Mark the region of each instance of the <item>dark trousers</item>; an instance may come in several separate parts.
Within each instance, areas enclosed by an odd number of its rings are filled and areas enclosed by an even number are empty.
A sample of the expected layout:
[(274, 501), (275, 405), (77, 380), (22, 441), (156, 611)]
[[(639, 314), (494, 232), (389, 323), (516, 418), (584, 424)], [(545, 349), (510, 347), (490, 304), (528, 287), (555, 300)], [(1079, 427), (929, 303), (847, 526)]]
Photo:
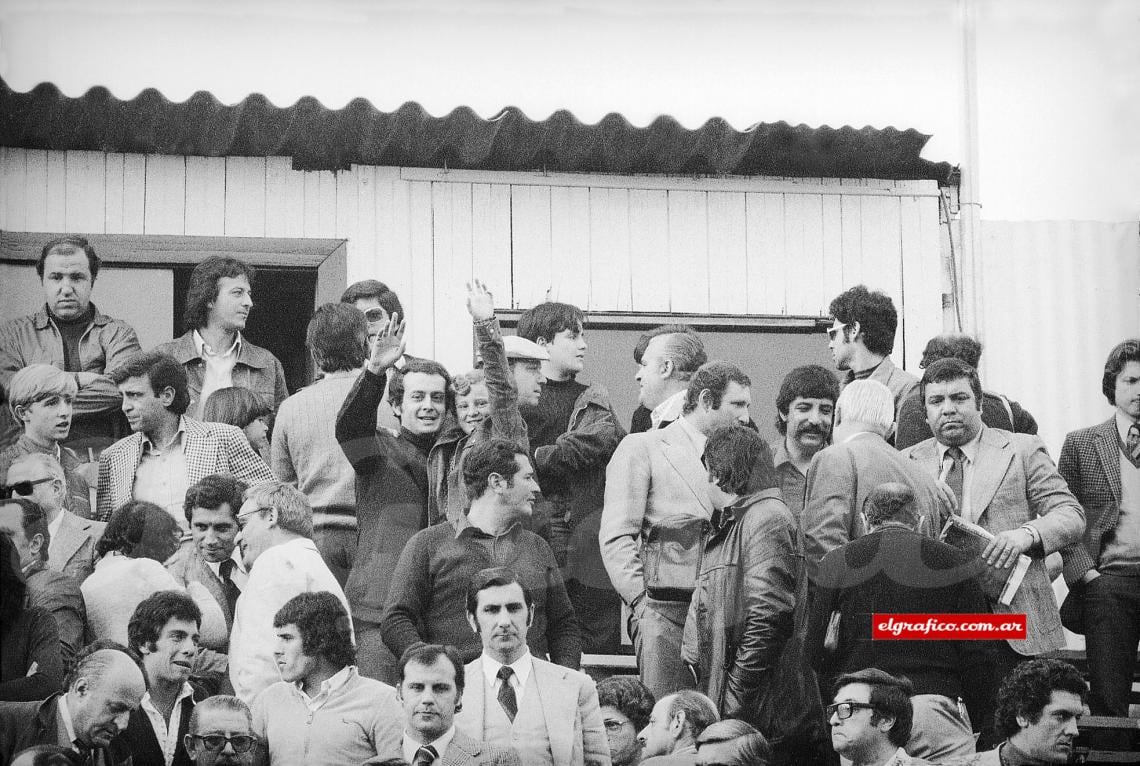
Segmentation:
[(1125, 717), (1129, 716), (1129, 702), (1137, 656), (1137, 647), (1140, 642), (1140, 577), (1102, 574), (1084, 586), (1083, 609), (1090, 684), (1089, 708), (1093, 715)]
[(568, 597), (575, 612), (582, 638), (582, 648), (585, 653), (611, 654), (621, 652), (621, 602), (608, 577), (599, 550), (598, 535), (600, 516), (599, 511), (572, 527), (561, 517), (551, 516), (549, 542), (562, 573)]

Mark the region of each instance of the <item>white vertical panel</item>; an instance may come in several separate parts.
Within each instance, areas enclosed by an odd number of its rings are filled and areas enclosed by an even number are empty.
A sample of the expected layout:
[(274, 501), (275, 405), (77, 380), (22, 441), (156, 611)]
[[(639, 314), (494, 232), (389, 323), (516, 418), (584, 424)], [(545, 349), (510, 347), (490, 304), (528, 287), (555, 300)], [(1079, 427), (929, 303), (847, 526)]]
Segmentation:
[(668, 274), (668, 257), (669, 217), (667, 191), (631, 189), (629, 193), (631, 297), (631, 310), (645, 312), (659, 312), (669, 310)]
[(840, 196), (833, 193), (823, 195), (821, 202), (822, 245), (823, 270), (821, 276), (821, 301), (815, 313), (821, 316), (827, 316), (830, 301), (844, 290), (843, 269), (843, 240), (842, 201)]
[[(467, 370), (472, 364), (472, 344), (469, 330), (471, 321), (466, 305), (466, 284), (472, 276), (472, 189), (469, 183), (432, 183), (434, 275), (435, 358), (451, 370)], [(505, 306), (506, 297), (491, 290), (498, 304)]]
[(937, 199), (928, 197), (901, 197), (900, 203), (901, 246), (903, 259), (902, 272), (902, 300), (899, 306), (900, 324), (892, 357), (895, 363), (917, 374), (922, 349), (930, 338), (942, 332), (941, 285), (941, 257), (938, 226)]
[(27, 177), (27, 150), (5, 147), (0, 166), (0, 182), (5, 187), (3, 208), (0, 212), (0, 228), (19, 231), (26, 230), (26, 208), (30, 190)]
[(121, 234), (142, 234), (144, 230), (146, 206), (146, 156), (138, 154), (124, 155), (123, 166), (123, 186)]
[(225, 168), (225, 236), (261, 237), (265, 235), (266, 207), (266, 157), (227, 157)]
[(512, 186), (513, 276), (513, 307), (525, 309), (545, 300), (548, 290), (552, 285), (551, 254), (551, 193), (549, 187), (535, 186)]
[(435, 318), (434, 285), (437, 277), (433, 269), (434, 258), (433, 254), (432, 193), (431, 184), (427, 182), (413, 182), (408, 184), (410, 249), (412, 271), (410, 289), (397, 291), (401, 296), (410, 295), (410, 302), (406, 297), (401, 301), (409, 314), (408, 347), (412, 354), (436, 358), (435, 342), (436, 332)]
[(748, 295), (747, 230), (745, 194), (741, 192), (708, 192), (708, 255), (710, 312), (717, 313), (745, 314), (748, 310)]
[(26, 158), (25, 193), (25, 218), (24, 222), (25, 230), (32, 231), (50, 231), (47, 222), (48, 152), (41, 150), (28, 150)]
[(185, 233), (189, 235), (222, 236), (225, 232), (226, 186), (226, 159), (222, 157), (201, 157), (187, 156), (186, 161), (186, 200)]
[(117, 153), (106, 153), (105, 158), (104, 189), (105, 201), (105, 212), (104, 231), (110, 233), (122, 232), (124, 205), (124, 163), (125, 155)]
[(863, 265), (862, 218), (862, 208), (863, 196), (843, 195), (841, 199), (842, 282), (842, 288), (840, 292), (865, 281)]
[(88, 233), (103, 233), (105, 229), (106, 203), (105, 176), (105, 156), (103, 152), (91, 151), (69, 151), (65, 153), (66, 175), (66, 223), (64, 228), (69, 231)]
[(590, 192), (590, 237), (589, 250), (590, 294), (588, 304), (583, 309), (632, 311), (629, 190), (592, 187)]
[[(425, 264), (414, 264), (412, 257), (412, 223), (411, 188), (409, 183), (401, 178), (397, 168), (377, 167), (375, 171), (376, 195), (376, 254), (365, 267), (356, 271), (359, 279), (372, 278), (379, 279), (392, 287), (399, 295), (410, 294), (415, 278), (430, 277), (430, 261)], [(415, 322), (417, 315), (415, 306), (404, 306), (409, 313), (409, 322)], [(420, 274), (414, 274), (418, 267)]]
[(672, 191), (668, 192), (669, 228), (669, 244), (668, 249), (670, 310), (682, 312), (705, 312), (709, 311), (708, 230), (707, 191)]
[(303, 237), (303, 178), (301, 173), (292, 170), (290, 157), (265, 157), (265, 237)]
[[(354, 237), (347, 243), (347, 284), (366, 278), (367, 265), (376, 258), (376, 205), (377, 187), (375, 166), (354, 166), (356, 224)], [(342, 202), (338, 198), (338, 212)]]
[(746, 197), (746, 229), (748, 260), (747, 280), (748, 284), (747, 300), (748, 314), (786, 314), (785, 271), (784, 194), (748, 193)]
[(334, 175), (331, 171), (310, 171), (304, 173), (304, 236), (312, 238), (331, 237), (335, 235), (336, 207), (336, 183)]
[(551, 243), (552, 299), (585, 308), (589, 301), (591, 260), (590, 253), (590, 204), (589, 187), (565, 187), (553, 186), (551, 190), (550, 212), (551, 216)]
[(183, 156), (146, 155), (145, 171), (144, 234), (185, 234), (185, 180), (186, 162)]
[(335, 210), (334, 237), (348, 240), (350, 249), (357, 234), (359, 219), (359, 187), (356, 166), (347, 171), (340, 171), (334, 174), (335, 192)]
[(44, 231), (60, 231), (67, 228), (66, 161), (66, 151), (48, 151), (47, 156), (47, 178), (46, 201), (44, 224)]
[(785, 265), (787, 312), (792, 315), (818, 315), (829, 299), (823, 297), (822, 288), (825, 263), (823, 258), (822, 199), (820, 195), (790, 194), (785, 196), (785, 227), (787, 247)]
[(863, 250), (863, 282), (872, 290), (883, 290), (898, 307), (901, 297), (901, 287), (900, 274), (901, 266), (899, 210), (897, 197), (864, 197), (862, 206), (861, 235)]
[(506, 184), (473, 184), (471, 192), (472, 252), (472, 273), (487, 285), (501, 306), (512, 306), (511, 251), (511, 187)]

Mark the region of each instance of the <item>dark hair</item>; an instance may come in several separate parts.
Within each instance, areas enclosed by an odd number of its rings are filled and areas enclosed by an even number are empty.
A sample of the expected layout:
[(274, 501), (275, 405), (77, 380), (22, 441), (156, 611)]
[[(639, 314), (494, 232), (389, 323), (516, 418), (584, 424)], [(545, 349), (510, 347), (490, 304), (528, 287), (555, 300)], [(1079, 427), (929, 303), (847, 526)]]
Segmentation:
[(223, 278), (236, 278), (244, 276), (252, 286), (256, 272), (251, 266), (236, 258), (225, 256), (210, 256), (196, 266), (191, 273), (184, 312), (183, 321), (187, 329), (201, 329), (208, 324), (209, 304), (216, 302), (219, 295), (219, 281)]
[(719, 409), (722, 398), (727, 389), (730, 382), (735, 382), (743, 387), (751, 387), (751, 380), (740, 368), (729, 362), (716, 360), (702, 365), (696, 372), (689, 383), (685, 398), (683, 412), (687, 414), (695, 410), (699, 401), (700, 394), (705, 390), (710, 390), (712, 409)]
[(864, 669), (840, 676), (832, 685), (832, 699), (846, 685), (860, 683), (870, 686), (870, 697), (868, 701), (873, 707), (871, 720), (872, 726), (887, 717), (894, 718), (895, 722), (887, 732), (888, 741), (897, 747), (902, 747), (909, 739), (913, 723), (913, 707), (910, 699), (914, 692), (913, 683), (906, 676), (894, 676), (878, 668), (864, 668)]
[(787, 416), (792, 402), (798, 398), (829, 399), (834, 404), (838, 399), (840, 392), (839, 382), (833, 372), (819, 365), (807, 365), (793, 368), (784, 378), (778, 393), (776, 403), (778, 414), (775, 423), (776, 428), (781, 436), (787, 433), (787, 421), (778, 415)]
[(967, 379), (974, 395), (977, 408), (981, 410), (983, 401), (981, 383), (976, 369), (955, 358), (944, 358), (933, 363), (925, 369), (919, 384), (921, 401), (925, 407), (927, 385), (934, 383), (947, 383), (961, 379)]
[(444, 366), (433, 360), (416, 358), (407, 361), (401, 369), (393, 369), (388, 380), (388, 400), (391, 407), (401, 406), (405, 389), (404, 382), (404, 375), (415, 372), (428, 375), (438, 375), (444, 380), (445, 407), (448, 412), (455, 412), (455, 395), (451, 385), (452, 378)]
[(162, 564), (170, 554), (164, 552), (173, 542), (173, 534), (179, 527), (177, 521), (166, 511), (153, 503), (131, 499), (113, 512), (103, 533), (95, 548), (98, 557), (114, 552), (133, 558), (150, 558)]
[(771, 747), (764, 735), (752, 725), (744, 721), (736, 719), (725, 719), (711, 724), (697, 735), (696, 741), (698, 752), (702, 745), (717, 743), (729, 743), (734, 751), (725, 756), (727, 760), (717, 761), (724, 766), (766, 766), (772, 756)]
[(472, 446), (463, 457), (462, 464), (463, 478), (468, 496), (473, 499), (480, 497), (488, 490), (490, 474), (498, 474), (503, 477), (511, 484), (519, 468), (514, 456), (519, 455), (529, 458), (526, 451), (513, 442), (499, 438), (493, 438)]
[(353, 644), (351, 622), (344, 606), (338, 597), (327, 591), (300, 593), (285, 603), (277, 612), (273, 621), (274, 628), (280, 628), (290, 624), (296, 625), (300, 634), (303, 655), (322, 657), (339, 669), (354, 663), (356, 650)]
[(634, 349), (633, 355), (636, 362), (642, 364), (643, 356), (653, 338), (665, 335), (672, 336), (664, 349), (664, 356), (673, 362), (678, 374), (678, 379), (685, 380), (702, 365), (708, 362), (702, 339), (691, 326), (679, 324), (670, 324), (656, 327), (645, 333), (640, 337)]
[(44, 275), (46, 258), (56, 250), (60, 254), (70, 254), (80, 250), (86, 255), (92, 283), (96, 280), (102, 262), (86, 238), (76, 235), (70, 235), (53, 239), (44, 245), (36, 264), (36, 272), (41, 281)]
[(243, 429), (259, 418), (273, 416), (273, 404), (264, 397), (246, 388), (231, 386), (214, 390), (207, 398), (202, 408), (201, 421), (226, 424)]
[(722, 490), (739, 495), (746, 495), (779, 486), (771, 449), (758, 433), (742, 425), (730, 425), (716, 428), (708, 436), (702, 458), (702, 462)]
[(68, 689), (81, 677), (85, 677), (95, 680), (101, 679), (108, 670), (109, 663), (105, 658), (93, 656), (103, 650), (119, 652), (127, 656), (136, 666), (140, 671), (145, 682), (149, 685), (148, 677), (141, 655), (132, 649), (112, 639), (101, 638), (93, 641), (85, 646), (76, 653), (71, 670), (65, 680), (64, 689)]
[(694, 690), (684, 689), (673, 693), (667, 717), (670, 720), (681, 712), (685, 713), (685, 726), (691, 737), (695, 739), (700, 733), (710, 725), (720, 719), (716, 706), (708, 696)]
[(123, 364), (107, 374), (117, 386), (132, 377), (146, 377), (154, 394), (159, 395), (167, 386), (175, 390), (175, 397), (167, 409), (174, 414), (181, 415), (185, 413), (190, 403), (188, 380), (185, 368), (173, 356), (155, 351), (140, 351), (133, 355)]
[(363, 366), (368, 356), (368, 327), (364, 314), (349, 303), (325, 303), (315, 309), (306, 329), (306, 342), (312, 353), (317, 366), (325, 373), (356, 370)]
[(17, 752), (12, 757), (11, 764), (19, 764), (21, 758), (28, 757), (31, 761), (24, 761), (29, 766), (81, 766), (84, 762), (76, 751), (60, 745), (33, 745)]
[[(893, 348), (898, 319), (894, 304), (886, 294), (880, 291), (871, 292), (865, 285), (857, 285), (842, 293), (830, 302), (829, 314), (838, 322), (848, 325), (859, 322), (864, 344), (872, 354), (889, 355)], [(848, 332), (848, 328), (844, 328), (845, 336)]]
[(600, 706), (610, 706), (616, 708), (631, 721), (636, 731), (640, 731), (648, 724), (655, 701), (653, 694), (638, 678), (630, 676), (610, 676), (597, 682), (597, 691)]
[(418, 644), (412, 646), (404, 652), (399, 660), (398, 667), (397, 686), (402, 685), (405, 677), (405, 669), (408, 664), (413, 662), (424, 666), (432, 666), (441, 658), (448, 660), (455, 670), (455, 685), (460, 698), (465, 685), (465, 666), (457, 649), (453, 645), (430, 644)]
[(898, 482), (888, 482), (877, 485), (866, 497), (863, 508), (868, 526), (878, 526), (889, 521), (898, 521), (913, 527), (917, 520), (914, 490), (908, 485)]
[(536, 343), (540, 337), (550, 342), (561, 331), (579, 332), (585, 323), (585, 314), (580, 308), (566, 303), (547, 301), (523, 312), (519, 317), (516, 331), (519, 336)]
[(42, 543), (40, 551), (40, 561), (48, 562), (48, 550), (50, 543), (50, 532), (46, 518), (46, 514), (42, 507), (35, 501), (25, 498), (13, 497), (5, 500), (0, 500), (0, 507), (7, 505), (17, 505), (22, 509), (21, 518), (21, 526), (23, 530), (25, 539), (30, 540), (38, 534), (42, 536)]
[(1064, 691), (1079, 696), (1083, 704), (1087, 700), (1088, 688), (1081, 674), (1073, 665), (1061, 660), (1049, 658), (1037, 658), (1020, 662), (1004, 679), (997, 694), (994, 720), (996, 728), (1007, 738), (1021, 730), (1016, 718), (1020, 715), (1034, 724), (1039, 720), (1054, 691)]
[(0, 633), (5, 632), (16, 623), (26, 606), (27, 586), (23, 573), (19, 554), (14, 543), (8, 535), (0, 533)]
[(532, 593), (519, 579), (515, 571), (506, 567), (494, 567), (481, 570), (473, 576), (468, 586), (466, 596), (466, 612), (474, 618), (478, 607), (478, 594), (483, 590), (493, 587), (507, 586), (513, 584), (518, 584), (523, 593), (525, 606), (529, 609), (533, 607), (534, 602)]
[(401, 318), (406, 317), (402, 305), (396, 293), (385, 284), (377, 280), (368, 279), (356, 282), (346, 288), (340, 299), (340, 303), (353, 304), (360, 299), (374, 298), (390, 317), (394, 314), (399, 314)]
[(929, 340), (924, 349), (919, 367), (923, 369), (941, 359), (948, 358), (957, 358), (972, 367), (977, 368), (981, 357), (983, 346), (979, 341), (968, 335), (955, 333), (935, 336)]
[(191, 597), (180, 591), (159, 591), (152, 594), (137, 605), (129, 620), (127, 628), (128, 643), (131, 648), (141, 652), (142, 647), (150, 648), (158, 640), (165, 625), (172, 619), (194, 622), (200, 629), (202, 617), (200, 609)]
[(215, 511), (228, 503), (235, 521), (243, 502), (243, 496), (248, 486), (245, 482), (228, 473), (220, 473), (206, 476), (187, 489), (184, 504), (184, 512), (188, 525), (193, 523), (193, 511), (196, 507)]
[(1140, 362), (1140, 339), (1128, 339), (1115, 346), (1111, 351), (1105, 363), (1102, 381), (1102, 391), (1111, 406), (1115, 406), (1115, 390), (1117, 379), (1124, 369), (1128, 362)]

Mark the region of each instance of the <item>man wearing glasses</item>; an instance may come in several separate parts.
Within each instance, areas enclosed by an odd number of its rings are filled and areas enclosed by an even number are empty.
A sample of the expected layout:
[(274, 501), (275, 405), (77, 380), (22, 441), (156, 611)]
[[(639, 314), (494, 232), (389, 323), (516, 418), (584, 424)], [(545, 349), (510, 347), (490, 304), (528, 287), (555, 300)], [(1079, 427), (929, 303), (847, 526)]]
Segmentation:
[(856, 766), (929, 766), (931, 762), (909, 756), (902, 747), (910, 737), (913, 719), (913, 709), (910, 699), (913, 689), (910, 681), (904, 677), (896, 677), (876, 668), (869, 668), (839, 677), (834, 686), (833, 703), (824, 708), (831, 735), (833, 750)]
[(252, 720), (249, 708), (237, 697), (221, 695), (208, 698), (197, 704), (194, 708), (184, 743), (192, 762), (198, 766), (252, 766), (255, 758), (257, 740), (252, 731)]
[(637, 679), (629, 676), (611, 676), (598, 682), (597, 687), (601, 714), (609, 743), (612, 766), (636, 766), (641, 762), (642, 748), (638, 733), (648, 725), (654, 704), (654, 698), (648, 688)]

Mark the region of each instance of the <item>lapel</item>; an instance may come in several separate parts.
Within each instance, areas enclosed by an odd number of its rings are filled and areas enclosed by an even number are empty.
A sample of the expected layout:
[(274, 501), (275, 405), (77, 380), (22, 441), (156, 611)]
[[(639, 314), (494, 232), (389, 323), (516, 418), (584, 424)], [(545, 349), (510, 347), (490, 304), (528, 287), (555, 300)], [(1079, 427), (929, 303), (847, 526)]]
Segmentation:
[[(661, 431), (662, 455), (683, 481), (703, 509), (710, 514), (712, 510), (711, 501), (708, 495), (707, 479), (702, 470), (696, 475), (693, 470), (693, 451), (691, 442), (678, 419)], [(700, 465), (698, 458), (696, 465)]]
[(973, 467), (970, 491), (971, 509), (975, 515), (979, 526), (984, 526), (983, 519), (988, 511), (988, 507), (1007, 473), (1015, 452), (1009, 439), (993, 428), (984, 427), (979, 441), (976, 463)]
[(940, 474), (941, 468), (936, 439), (930, 438), (910, 448), (908, 453), (910, 458), (918, 463), (926, 474), (936, 479)]
[(90, 526), (90, 522), (83, 521), (70, 512), (63, 510), (63, 515), (56, 538), (56, 565), (61, 572), (63, 568), (79, 550), (90, 536), (86, 533)]
[(201, 422), (183, 415), (184, 435), (184, 449), (187, 465), (188, 478), (191, 483), (195, 483), (216, 470), (218, 449), (216, 433), (206, 428)]
[(1119, 506), (1122, 492), (1121, 483), (1120, 463), (1121, 459), (1115, 415), (1094, 430), (1094, 449), (1108, 482), (1114, 497), (1115, 505)]
[(481, 752), (480, 742), (468, 737), (461, 731), (457, 729), (451, 743), (443, 757), (441, 766), (466, 766), (479, 763), (479, 756)]
[(487, 685), (483, 670), (482, 656), (465, 666), (465, 674), (467, 681), (462, 701), (463, 707), (462, 715), (471, 722), (470, 730), (481, 738), (485, 729), (485, 712)]
[(232, 629), (233, 615), (228, 605), (222, 582), (196, 550), (192, 554), (194, 558), (194, 579), (198, 580), (207, 590), (219, 605), (227, 622), (227, 627)]
[(536, 658), (533, 661), (532, 675), (545, 721), (552, 755), (555, 766), (569, 766), (572, 760), (578, 693), (575, 682), (566, 678), (566, 670), (558, 666)]

